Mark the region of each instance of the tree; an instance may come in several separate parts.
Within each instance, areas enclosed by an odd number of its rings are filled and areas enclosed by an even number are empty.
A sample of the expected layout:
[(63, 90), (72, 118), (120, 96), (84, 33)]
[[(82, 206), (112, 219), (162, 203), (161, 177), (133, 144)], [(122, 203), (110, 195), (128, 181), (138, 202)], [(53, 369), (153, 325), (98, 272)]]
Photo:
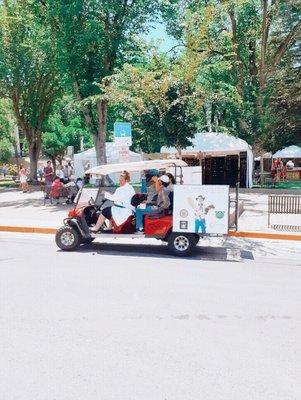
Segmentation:
[(56, 102), (50, 115), (47, 120), (43, 134), (43, 142), (42, 149), (44, 154), (51, 159), (55, 169), (55, 164), (57, 160), (61, 165), (63, 157), (65, 154), (68, 146), (73, 146), (75, 153), (80, 150), (81, 139), (85, 145), (89, 147), (92, 146), (91, 137), (85, 128), (80, 116), (78, 116), (78, 107), (74, 107), (74, 101), (71, 96), (64, 96), (63, 98)]
[(158, 152), (163, 145), (174, 146), (180, 151), (192, 142), (190, 140), (196, 132), (198, 114), (203, 102), (198, 89), (192, 80), (187, 77), (183, 71), (183, 66), (180, 62), (172, 64), (169, 60), (159, 55), (154, 55), (147, 65), (133, 66), (126, 64), (122, 70), (114, 75), (102, 85), (105, 92), (105, 97), (109, 104), (120, 105), (120, 113), (125, 119), (129, 118), (134, 121), (134, 146), (139, 147), (146, 152)]
[[(200, 53), (205, 55), (206, 60), (200, 58), (199, 67), (199, 76), (207, 92), (208, 97), (215, 99), (216, 85), (228, 85), (230, 91), (223, 101), (216, 108), (216, 101), (209, 101), (209, 113), (214, 121), (213, 113), (218, 109), (218, 114), (222, 116), (219, 122), (221, 128), (226, 127), (249, 141), (262, 146), (268, 134), (268, 121), (276, 117), (270, 114), (277, 110), (270, 106), (271, 95), (275, 92), (276, 74), (282, 81), (285, 75), (278, 72), (293, 64), (287, 62), (287, 55), (294, 46), (300, 47), (300, 34), (301, 22), (300, 18), (301, 0), (170, 0), (163, 3), (162, 10), (170, 31), (177, 39), (184, 52), (188, 50), (194, 53), (198, 59)], [(205, 71), (211, 68), (213, 80)], [(204, 81), (204, 72), (207, 77), (207, 85)], [(208, 109), (205, 102), (204, 114)], [(224, 68), (228, 62), (228, 71)], [(300, 62), (295, 58), (295, 63)], [(204, 71), (203, 65), (207, 66)]]
[(111, 75), (116, 67), (123, 62), (127, 49), (132, 48), (133, 34), (141, 31), (150, 15), (155, 16), (157, 0), (76, 0), (69, 2), (62, 0), (42, 0), (35, 3), (42, 4), (44, 8), (43, 13), (47, 18), (45, 23), (50, 23), (58, 44), (58, 63), (62, 72), (66, 74), (66, 84), (73, 89), (76, 97), (81, 106), (87, 128), (92, 134), (97, 156), (98, 163), (106, 163), (105, 144), (107, 129), (107, 122), (108, 104), (104, 98), (99, 97), (96, 103), (89, 102), (90, 97), (100, 93), (99, 88), (94, 82), (101, 83), (104, 78)]
[(37, 163), (41, 148), (41, 140), (43, 127), (55, 98), (59, 91), (58, 77), (54, 61), (54, 56), (56, 49), (48, 28), (40, 22), (33, 12), (33, 4), (31, 0), (5, 0), (0, 7), (0, 94), (11, 100), (15, 117), (19, 127), (25, 135), (28, 143), (30, 162), (30, 176), (31, 180), (36, 180)]

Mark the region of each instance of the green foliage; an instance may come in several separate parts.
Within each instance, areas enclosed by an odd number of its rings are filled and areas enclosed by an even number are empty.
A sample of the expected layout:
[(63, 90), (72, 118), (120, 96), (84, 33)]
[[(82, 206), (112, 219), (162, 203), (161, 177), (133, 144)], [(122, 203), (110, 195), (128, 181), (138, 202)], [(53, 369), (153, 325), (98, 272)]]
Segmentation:
[(31, 178), (36, 179), (37, 162), (41, 147), (41, 134), (52, 104), (59, 91), (59, 86), (55, 60), (56, 47), (48, 26), (41, 23), (35, 12), (33, 0), (5, 0), (0, 6), (0, 96), (11, 99), (15, 118), (19, 127), (26, 136), (29, 149)]
[[(277, 148), (286, 143), (296, 143), (298, 139), (298, 120), (297, 101), (293, 101), (295, 106), (289, 108), (289, 95), (285, 97), (278, 94), (288, 92), (296, 99), (298, 89), (294, 90), (298, 77), (296, 69), (300, 70), (300, 39), (301, 23), (300, 18), (301, 0), (278, 0), (274, 1), (246, 0), (167, 0), (162, 3), (163, 15), (170, 31), (178, 40), (188, 67), (197, 70), (198, 80), (204, 90), (204, 109), (200, 116), (199, 125), (201, 129), (223, 130), (239, 136), (256, 145)], [(281, 112), (281, 104), (285, 105)], [(284, 79), (287, 75), (291, 79)]]
[(301, 116), (300, 112), (301, 108), (301, 68), (295, 68), (290, 70), (286, 69), (280, 72), (274, 77), (273, 88), (270, 99), (270, 112), (267, 118), (267, 134), (263, 140), (263, 146), (273, 152), (292, 144), (297, 145), (301, 147)]
[(49, 112), (52, 101), (57, 91), (57, 82), (53, 55), (56, 50), (49, 31), (46, 27), (40, 24), (33, 12), (32, 1), (8, 0), (0, 7), (0, 17), (1, 21), (0, 30), (0, 85), (2, 93), (12, 99), (16, 119), (24, 131), (34, 130), (41, 131), (44, 122)]
[(7, 163), (12, 156), (12, 152), (13, 150), (11, 142), (7, 139), (5, 138), (0, 141), (0, 162), (2, 162)]
[[(300, 144), (300, 29), (301, 0), (161, 0), (72, 0), (6, 0), (0, 4), (0, 139), (12, 141), (11, 134), (15, 120), (26, 136), (29, 154), (39, 154), (43, 138), (43, 152), (52, 157), (61, 157), (67, 146), (73, 146), (78, 152), (82, 136), (86, 147), (96, 144), (98, 161), (105, 161), (104, 142), (111, 137), (115, 120), (131, 121), (133, 125), (134, 147), (149, 152), (158, 152), (162, 145), (187, 146), (196, 131), (211, 130), (229, 132), (267, 150), (275, 150), (287, 144)], [(159, 7), (169, 32), (178, 40), (176, 50), (165, 55), (142, 43), (138, 35), (157, 15)]]
[(6, 99), (1, 99), (0, 97), (0, 140), (4, 139), (5, 138), (9, 140), (9, 141), (13, 143), (14, 139), (13, 141), (12, 133), (14, 126), (14, 120), (12, 108), (11, 103)]
[(51, 26), (53, 35), (56, 39), (58, 50), (56, 59), (67, 90), (73, 90), (77, 100), (80, 102), (87, 129), (92, 134), (95, 144), (97, 157), (99, 162), (105, 162), (105, 142), (107, 131), (107, 104), (99, 97), (97, 103), (92, 104), (89, 100), (91, 96), (100, 95), (99, 87), (94, 83), (101, 83), (104, 77), (111, 75), (116, 67), (121, 66), (125, 59), (132, 59), (135, 52), (135, 40), (132, 36), (143, 30), (147, 20), (156, 13), (157, 0), (90, 0), (87, 4), (87, 0), (76, 0), (69, 2), (62, 0), (46, 0), (42, 2), (35, 0), (36, 5), (45, 24)]
[(84, 146), (89, 147), (93, 145), (90, 134), (85, 128), (82, 120), (78, 113), (78, 107), (75, 106), (71, 97), (64, 96), (61, 100), (57, 102), (52, 112), (47, 121), (44, 134), (43, 132), (43, 152), (46, 156), (55, 158), (63, 156), (68, 146), (74, 146), (74, 152), (78, 152), (80, 149), (81, 138), (83, 138)]
[(166, 58), (157, 54), (144, 66), (131, 66), (126, 64), (122, 70), (115, 74), (112, 78), (105, 81), (103, 88), (105, 99), (111, 104), (119, 107), (117, 117), (133, 122), (134, 130), (133, 134), (134, 142), (134, 147), (139, 148), (146, 152), (159, 152), (162, 145), (171, 145), (180, 148), (188, 146), (196, 130), (197, 116), (202, 103), (198, 88), (190, 81), (186, 77), (182, 70), (182, 64), (173, 64)]

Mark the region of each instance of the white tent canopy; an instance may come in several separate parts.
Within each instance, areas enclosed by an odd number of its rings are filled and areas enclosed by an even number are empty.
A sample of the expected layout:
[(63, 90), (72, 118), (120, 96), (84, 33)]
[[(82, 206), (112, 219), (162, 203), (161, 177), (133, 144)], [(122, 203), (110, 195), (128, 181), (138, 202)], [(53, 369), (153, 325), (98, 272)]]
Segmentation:
[(276, 152), (273, 156), (273, 158), (285, 158), (290, 159), (297, 158), (301, 158), (301, 147), (293, 145), (292, 145)]
[[(236, 154), (243, 152), (247, 152), (247, 187), (252, 187), (253, 156), (252, 149), (250, 145), (245, 141), (241, 139), (224, 133), (210, 132), (205, 132), (201, 133), (197, 133), (192, 140), (192, 145), (182, 150), (182, 155), (186, 155), (191, 154), (197, 152), (202, 152), (205, 156), (206, 153), (217, 156), (221, 155)], [(177, 152), (176, 148), (172, 147), (167, 147), (163, 146), (161, 149), (161, 153), (168, 154), (176, 154)]]
[[(85, 176), (86, 171), (93, 167), (97, 167), (97, 160), (95, 148), (94, 147), (85, 151), (78, 153), (74, 155), (74, 164), (75, 176), (76, 178)], [(118, 146), (116, 146), (114, 142), (107, 142), (106, 147), (107, 163), (110, 164), (118, 163), (120, 160), (119, 150)], [(142, 156), (140, 154), (130, 151), (130, 161), (136, 162), (142, 160)], [(117, 178), (117, 177), (114, 175), (110, 177), (115, 183)], [(140, 177), (136, 177), (139, 181)]]

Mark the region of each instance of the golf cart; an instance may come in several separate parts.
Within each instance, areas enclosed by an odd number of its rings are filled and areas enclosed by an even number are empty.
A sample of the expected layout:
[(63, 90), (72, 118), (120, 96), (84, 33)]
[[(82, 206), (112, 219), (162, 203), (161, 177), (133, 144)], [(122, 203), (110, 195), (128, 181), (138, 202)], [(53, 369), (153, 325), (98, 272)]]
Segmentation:
[[(135, 212), (121, 225), (117, 226), (113, 218), (111, 219), (112, 231), (101, 229), (99, 233), (91, 233), (90, 228), (95, 225), (102, 210), (108, 201), (103, 195), (103, 188), (93, 189), (82, 187), (78, 195), (74, 209), (69, 210), (68, 218), (64, 219), (64, 225), (56, 231), (55, 240), (59, 248), (66, 251), (75, 250), (78, 246), (90, 243), (96, 238), (155, 238), (167, 243), (170, 251), (177, 256), (187, 256), (191, 254), (202, 236), (210, 234), (224, 234), (228, 232), (229, 192), (229, 186), (185, 185), (182, 181), (182, 168), (188, 168), (184, 161), (176, 159), (170, 160), (160, 160), (142, 161), (127, 163), (99, 165), (88, 170), (87, 173), (98, 178), (126, 170), (131, 173), (156, 169), (162, 173), (166, 171), (172, 172), (178, 184), (174, 185), (173, 213), (159, 213), (144, 216), (144, 235), (136, 235)], [(144, 199), (143, 195), (134, 195), (136, 203), (131, 203), (135, 207), (140, 206), (136, 198)]]

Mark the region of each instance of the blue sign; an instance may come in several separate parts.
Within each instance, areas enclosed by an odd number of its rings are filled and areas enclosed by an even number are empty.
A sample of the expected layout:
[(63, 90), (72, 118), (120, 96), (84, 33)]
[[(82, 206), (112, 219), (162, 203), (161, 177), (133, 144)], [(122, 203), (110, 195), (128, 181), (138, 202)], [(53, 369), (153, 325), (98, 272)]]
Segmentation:
[(117, 122), (115, 123), (114, 124), (114, 133), (115, 137), (130, 137), (132, 136), (131, 127), (131, 123), (125, 122)]
[(125, 122), (118, 122), (114, 123), (114, 131), (115, 143), (120, 146), (131, 146), (132, 142), (132, 134), (131, 123)]

